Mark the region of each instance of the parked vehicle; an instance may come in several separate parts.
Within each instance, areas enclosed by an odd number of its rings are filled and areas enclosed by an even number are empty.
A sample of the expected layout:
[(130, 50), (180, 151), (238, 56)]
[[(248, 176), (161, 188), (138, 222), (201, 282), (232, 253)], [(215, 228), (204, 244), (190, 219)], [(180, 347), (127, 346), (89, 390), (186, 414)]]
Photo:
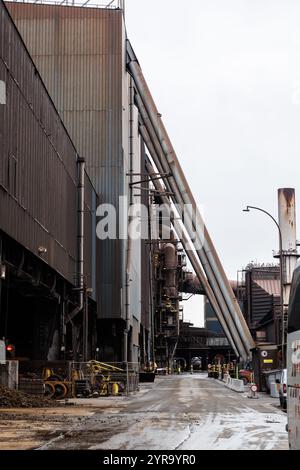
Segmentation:
[(300, 261), (298, 260), (296, 267), (294, 271), (289, 302), (288, 315), (287, 353), (287, 405), (288, 423), (289, 445), (290, 449), (295, 450), (300, 450), (300, 313)]

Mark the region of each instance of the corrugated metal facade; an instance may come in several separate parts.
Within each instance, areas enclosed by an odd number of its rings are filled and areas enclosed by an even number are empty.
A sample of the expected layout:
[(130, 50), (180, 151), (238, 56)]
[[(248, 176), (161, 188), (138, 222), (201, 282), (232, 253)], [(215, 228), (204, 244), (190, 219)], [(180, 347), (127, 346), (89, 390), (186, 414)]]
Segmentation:
[[(88, 172), (102, 202), (113, 204), (118, 212), (118, 196), (123, 193), (126, 180), (122, 142), (122, 81), (125, 68), (124, 31), (122, 11), (114, 10), (15, 3), (7, 3), (8, 7), (57, 107), (60, 114), (80, 154), (86, 158)], [(100, 243), (100, 309), (102, 318), (122, 318), (122, 286), (124, 282), (124, 243), (117, 240), (106, 240)]]
[(247, 315), (247, 322), (250, 326), (252, 328), (258, 327), (261, 321), (269, 314), (271, 319), (275, 316), (274, 310), (280, 302), (280, 275), (279, 268), (273, 267), (268, 268), (258, 267), (248, 271), (246, 271), (246, 282), (245, 303)]
[[(0, 7), (0, 78), (6, 85), (6, 104), (0, 104), (0, 229), (32, 252), (37, 255), (39, 246), (45, 247), (48, 251), (42, 255), (43, 260), (73, 284), (75, 278), (77, 251), (77, 154), (70, 138), (25, 47), (19, 34), (4, 5), (1, 0)], [(85, 276), (90, 280), (95, 272), (92, 267), (92, 233), (93, 225), (91, 209), (96, 197), (90, 180), (86, 177), (86, 240), (85, 253), (86, 257)]]

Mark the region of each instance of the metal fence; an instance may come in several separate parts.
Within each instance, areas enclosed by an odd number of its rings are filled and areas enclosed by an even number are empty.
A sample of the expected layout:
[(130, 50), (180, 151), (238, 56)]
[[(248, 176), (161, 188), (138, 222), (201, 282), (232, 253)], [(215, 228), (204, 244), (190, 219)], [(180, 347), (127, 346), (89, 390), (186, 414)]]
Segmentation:
[(20, 363), (19, 378), (20, 388), (28, 393), (41, 394), (41, 383), (44, 384), (44, 391), (46, 396), (56, 398), (112, 396), (126, 395), (139, 389), (139, 363), (122, 362), (106, 363), (94, 360), (86, 362), (64, 361), (26, 361)]

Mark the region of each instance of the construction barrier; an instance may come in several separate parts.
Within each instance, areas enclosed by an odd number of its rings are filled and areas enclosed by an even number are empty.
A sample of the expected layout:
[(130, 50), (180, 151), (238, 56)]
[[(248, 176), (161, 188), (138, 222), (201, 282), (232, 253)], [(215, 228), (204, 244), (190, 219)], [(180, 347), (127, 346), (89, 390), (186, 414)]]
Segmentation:
[(270, 393), (271, 397), (275, 398), (279, 398), (279, 384), (275, 382), (271, 382), (270, 385)]
[(241, 380), (228, 377), (226, 382), (225, 385), (232, 390), (239, 392), (244, 392), (244, 382)]
[(18, 389), (19, 364), (19, 361), (15, 360), (9, 360), (4, 364), (0, 364), (0, 385), (2, 385), (10, 389)]

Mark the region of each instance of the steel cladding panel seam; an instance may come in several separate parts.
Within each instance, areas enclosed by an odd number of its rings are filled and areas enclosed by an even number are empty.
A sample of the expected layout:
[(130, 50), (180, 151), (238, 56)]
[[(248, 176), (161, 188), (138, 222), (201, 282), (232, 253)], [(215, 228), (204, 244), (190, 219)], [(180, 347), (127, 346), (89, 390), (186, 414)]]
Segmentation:
[[(5, 81), (7, 89), (7, 104), (0, 107), (0, 134), (1, 150), (0, 183), (4, 186), (0, 190), (0, 228), (35, 254), (39, 245), (45, 246), (48, 250), (43, 259), (73, 283), (75, 270), (77, 223), (76, 200), (76, 151), (64, 128), (40, 78), (2, 2), (0, 2), (0, 58), (0, 79)], [(12, 188), (7, 176), (8, 166), (13, 156), (16, 160), (16, 190), (12, 192)], [(86, 190), (87, 194), (94, 191), (90, 182)], [(87, 224), (87, 235), (91, 238), (91, 225)], [(87, 249), (91, 243), (87, 237)], [(91, 266), (87, 263), (86, 268), (90, 270)]]

